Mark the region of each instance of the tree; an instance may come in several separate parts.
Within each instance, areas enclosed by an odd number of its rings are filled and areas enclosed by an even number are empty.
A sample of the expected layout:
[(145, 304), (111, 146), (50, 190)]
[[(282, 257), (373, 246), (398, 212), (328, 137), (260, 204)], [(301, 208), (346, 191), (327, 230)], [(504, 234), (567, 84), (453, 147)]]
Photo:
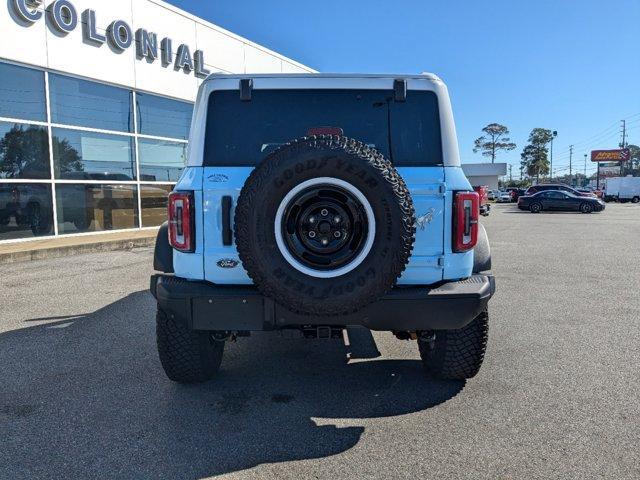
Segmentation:
[[(0, 140), (0, 178), (33, 178), (38, 179), (50, 177), (49, 168), (49, 154), (48, 133), (46, 128), (35, 126), (27, 126), (15, 124)], [(54, 136), (53, 145), (57, 168), (63, 173), (83, 170), (82, 160), (77, 150), (72, 147), (66, 139), (61, 141)]]
[(529, 136), (528, 143), (523, 150), (521, 157), (522, 161), (521, 163), (528, 176), (533, 177), (535, 176), (538, 181), (541, 174), (546, 176), (549, 172), (548, 145), (552, 138), (552, 131), (541, 128), (534, 128)]
[(626, 147), (630, 149), (630, 167), (631, 171), (629, 173), (635, 176), (640, 176), (640, 147), (636, 145), (631, 144)]
[(495, 163), (497, 153), (502, 150), (509, 151), (516, 148), (516, 144), (512, 142), (509, 136), (510, 133), (507, 127), (503, 125), (495, 123), (491, 123), (481, 130), (486, 134), (476, 139), (474, 143), (474, 153), (482, 152), (482, 156), (491, 158), (491, 162)]

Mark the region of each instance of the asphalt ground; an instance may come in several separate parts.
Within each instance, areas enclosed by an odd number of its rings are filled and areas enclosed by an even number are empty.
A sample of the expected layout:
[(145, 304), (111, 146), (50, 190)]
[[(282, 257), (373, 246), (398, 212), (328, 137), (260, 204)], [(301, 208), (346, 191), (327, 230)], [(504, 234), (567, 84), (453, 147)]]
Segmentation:
[(490, 305), (491, 331), (486, 361), (479, 375), (466, 383), (431, 380), (423, 373), (415, 343), (397, 340), (391, 334), (352, 330), (348, 342), (295, 340), (264, 334), (229, 344), (219, 377), (207, 384), (187, 387), (170, 383), (163, 374), (155, 351), (154, 302), (147, 289), (153, 253), (148, 248), (2, 265), (0, 279), (0, 479), (75, 478), (149, 478), (194, 479), (226, 474), (228, 478), (579, 478), (640, 479), (640, 205), (610, 205), (603, 214), (528, 214), (510, 205), (497, 205), (485, 223), (491, 240), (498, 291)]

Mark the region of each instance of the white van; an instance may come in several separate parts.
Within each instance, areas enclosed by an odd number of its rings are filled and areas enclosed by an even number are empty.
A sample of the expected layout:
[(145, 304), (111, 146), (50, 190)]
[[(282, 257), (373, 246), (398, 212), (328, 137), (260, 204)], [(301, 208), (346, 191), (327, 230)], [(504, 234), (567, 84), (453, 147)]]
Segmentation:
[(614, 177), (607, 179), (605, 191), (605, 198), (622, 202), (630, 201), (634, 203), (640, 203), (640, 177), (626, 176), (628, 177)]

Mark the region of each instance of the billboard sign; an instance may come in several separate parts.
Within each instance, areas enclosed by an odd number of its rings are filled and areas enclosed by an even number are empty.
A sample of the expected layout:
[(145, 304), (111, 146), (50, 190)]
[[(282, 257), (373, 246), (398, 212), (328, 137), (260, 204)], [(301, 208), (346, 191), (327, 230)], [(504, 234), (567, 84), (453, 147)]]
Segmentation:
[(630, 150), (626, 148), (625, 149), (605, 150), (596, 150), (591, 152), (591, 162), (627, 162), (630, 158)]
[(616, 177), (621, 176), (621, 165), (613, 163), (615, 164), (601, 164), (599, 169), (599, 173), (600, 177)]

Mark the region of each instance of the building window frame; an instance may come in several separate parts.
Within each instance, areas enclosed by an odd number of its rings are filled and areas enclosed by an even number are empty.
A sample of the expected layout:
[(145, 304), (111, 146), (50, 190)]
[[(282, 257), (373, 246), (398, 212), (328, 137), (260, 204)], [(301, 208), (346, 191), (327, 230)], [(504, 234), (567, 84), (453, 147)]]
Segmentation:
[[(193, 105), (193, 102), (162, 95), (157, 93), (129, 88), (80, 76), (24, 64), (9, 60), (1, 59), (0, 62), (40, 71), (44, 73), (46, 121), (38, 121), (0, 116), (0, 122), (9, 122), (21, 125), (35, 125), (47, 128), (49, 151), (49, 164), (51, 172), (51, 179), (2, 179), (0, 182), (6, 184), (45, 184), (51, 186), (53, 222), (53, 235), (0, 240), (0, 245), (40, 240), (50, 238), (76, 237), (107, 234), (115, 232), (154, 230), (159, 227), (143, 227), (142, 196), (142, 188), (146, 185), (175, 186), (176, 182), (164, 181), (149, 181), (140, 179), (140, 166), (139, 143), (140, 139), (170, 142), (188, 145), (190, 141), (183, 139), (142, 134), (138, 132), (137, 111), (137, 97), (138, 93), (153, 95)], [(55, 171), (53, 145), (53, 132), (55, 128), (126, 137), (133, 139), (133, 144), (136, 175), (136, 180), (67, 180), (55, 178)], [(70, 125), (52, 122), (51, 105), (51, 96), (49, 80), (50, 73), (126, 89), (132, 93), (133, 125), (133, 132), (125, 132)], [(136, 185), (138, 213), (137, 213), (138, 227), (133, 228), (90, 232), (84, 232), (60, 234), (58, 227), (58, 219), (56, 185), (75, 184), (107, 184), (114, 185)]]

